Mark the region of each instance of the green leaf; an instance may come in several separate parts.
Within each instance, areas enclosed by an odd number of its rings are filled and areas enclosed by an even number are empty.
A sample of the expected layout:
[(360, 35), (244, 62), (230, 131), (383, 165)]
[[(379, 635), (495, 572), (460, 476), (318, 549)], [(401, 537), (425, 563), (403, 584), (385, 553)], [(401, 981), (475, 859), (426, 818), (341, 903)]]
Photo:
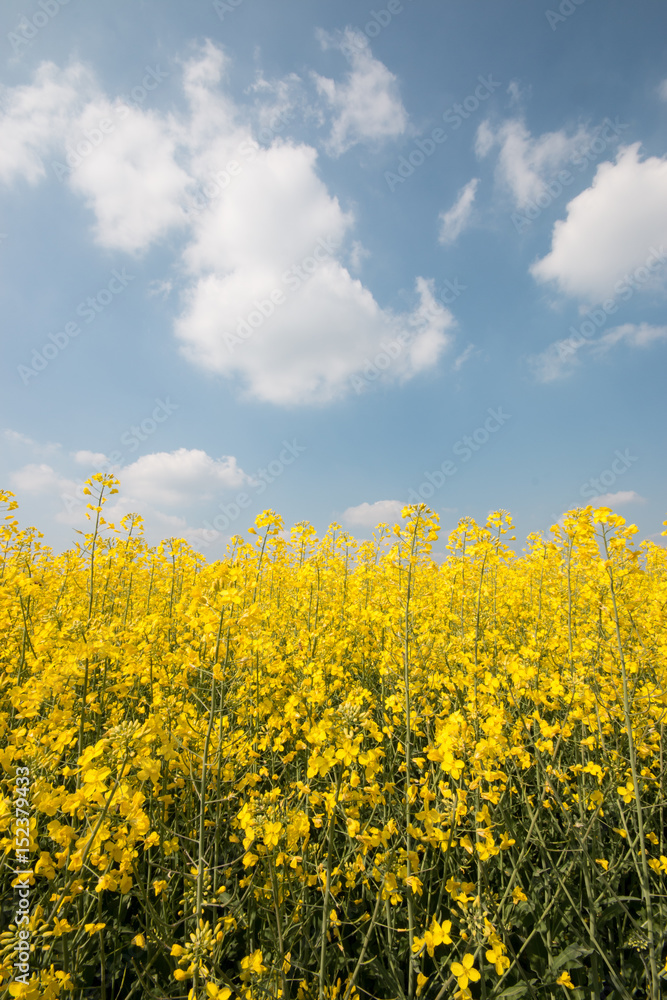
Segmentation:
[(528, 993), (528, 988), (524, 983), (507, 988), (500, 993), (494, 995), (494, 1000), (519, 1000)]
[(577, 960), (582, 957), (590, 955), (594, 949), (581, 945), (571, 944), (564, 949), (553, 961), (550, 967), (552, 971), (556, 971), (568, 962), (573, 962), (580, 966), (583, 964)]

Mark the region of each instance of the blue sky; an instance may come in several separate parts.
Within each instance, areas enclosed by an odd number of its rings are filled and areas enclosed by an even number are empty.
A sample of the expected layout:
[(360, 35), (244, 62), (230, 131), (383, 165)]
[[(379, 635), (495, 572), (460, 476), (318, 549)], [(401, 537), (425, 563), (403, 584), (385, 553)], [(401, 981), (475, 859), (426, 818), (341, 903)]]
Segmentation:
[(96, 0), (5, 0), (0, 13), (0, 281), (3, 356), (0, 420), (0, 483), (19, 498), (22, 524), (36, 524), (56, 550), (70, 546), (86, 523), (82, 482), (96, 471), (113, 470), (123, 484), (110, 516), (141, 512), (150, 541), (183, 536), (212, 559), (267, 506), (282, 514), (287, 525), (306, 518), (322, 532), (333, 520), (364, 538), (379, 521), (395, 522), (404, 503), (424, 498), (449, 532), (465, 514), (481, 520), (494, 508), (511, 511), (521, 540), (531, 531), (546, 531), (568, 509), (589, 503), (610, 505), (658, 542), (666, 508), (664, 389), (667, 348), (667, 11), (658, 0), (563, 0), (560, 5), (393, 0), (376, 4), (261, 0)]

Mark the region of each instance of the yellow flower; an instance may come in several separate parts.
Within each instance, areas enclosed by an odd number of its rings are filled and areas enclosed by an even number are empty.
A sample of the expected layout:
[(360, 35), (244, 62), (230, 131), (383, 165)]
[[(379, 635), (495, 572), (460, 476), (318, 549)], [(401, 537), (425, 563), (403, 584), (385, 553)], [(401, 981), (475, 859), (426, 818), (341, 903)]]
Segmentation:
[(409, 886), (413, 893), (413, 894), (421, 896), (423, 893), (422, 881), (418, 877), (414, 876), (410, 876), (405, 878), (405, 884)]
[(634, 800), (634, 787), (632, 781), (628, 780), (625, 786), (618, 786), (617, 789), (619, 796), (623, 799), (624, 803), (628, 804)]
[(102, 930), (106, 925), (105, 921), (100, 923), (89, 923), (84, 925), (84, 929), (90, 936)]
[(514, 904), (516, 904), (522, 901), (527, 901), (527, 896), (524, 892), (519, 886), (515, 886), (512, 893)]
[(54, 927), (53, 936), (59, 937), (68, 932), (74, 929), (66, 918), (62, 919), (54, 918)]
[(495, 966), (495, 970), (498, 975), (502, 975), (510, 965), (510, 960), (504, 954), (502, 944), (498, 941), (491, 950), (486, 952), (486, 957), (489, 962)]
[(472, 841), (469, 835), (465, 835), (464, 837), (459, 839), (460, 844), (469, 854), (473, 854), (473, 846)]
[(12, 997), (21, 998), (21, 1000), (39, 1000), (40, 992), (37, 983), (32, 982), (28, 984), (14, 982), (9, 987), (9, 995)]
[(434, 916), (431, 923), (430, 929), (425, 932), (423, 938), (415, 937), (412, 945), (412, 949), (416, 954), (425, 946), (430, 957), (434, 957), (434, 948), (443, 943), (451, 945), (452, 941), (450, 934), (452, 925), (451, 921), (445, 921), (440, 925)]
[(453, 962), (451, 965), (451, 971), (457, 980), (460, 989), (465, 989), (470, 981), (474, 982), (480, 980), (480, 974), (474, 967), (474, 954), (466, 953), (460, 962)]
[(564, 971), (559, 977), (556, 981), (558, 984), (568, 988), (568, 989), (573, 990), (575, 987), (572, 981), (568, 972)]
[(251, 955), (244, 957), (241, 961), (242, 972), (241, 977), (244, 981), (248, 980), (251, 974), (259, 975), (269, 970), (263, 964), (263, 957), (261, 949), (256, 949)]
[(608, 860), (604, 859), (597, 858), (595, 859), (596, 863), (597, 863), (601, 865), (605, 872), (608, 870), (609, 864)]
[(416, 996), (419, 997), (424, 987), (428, 981), (428, 977), (426, 977), (423, 973), (419, 972), (417, 979)]

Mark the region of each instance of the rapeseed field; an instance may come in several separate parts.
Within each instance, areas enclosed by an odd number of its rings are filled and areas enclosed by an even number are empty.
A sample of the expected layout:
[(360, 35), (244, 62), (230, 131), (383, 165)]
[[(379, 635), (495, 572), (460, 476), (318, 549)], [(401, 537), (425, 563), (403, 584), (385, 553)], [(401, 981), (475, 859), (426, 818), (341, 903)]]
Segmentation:
[(77, 547), (55, 556), (35, 529), (20, 529), (12, 493), (0, 493), (6, 515), (0, 531), (0, 828), (2, 904), (0, 995), (30, 998), (285, 1000), (599, 998), (657, 998), (667, 992), (667, 846), (665, 842), (665, 724), (667, 712), (667, 550), (651, 541), (634, 544), (636, 529), (606, 507), (571, 510), (545, 539), (533, 534), (517, 556), (511, 516), (499, 510), (482, 526), (464, 517), (446, 542), (447, 558), (433, 560), (439, 520), (425, 505), (405, 508), (401, 526), (379, 526), (372, 541), (359, 543), (336, 524), (320, 539), (305, 521), (287, 531), (273, 510), (258, 517), (249, 542), (234, 536), (225, 559), (210, 564), (181, 539), (148, 547), (137, 514), (112, 525), (104, 518), (104, 505), (120, 484), (99, 474), (88, 481), (90, 529)]

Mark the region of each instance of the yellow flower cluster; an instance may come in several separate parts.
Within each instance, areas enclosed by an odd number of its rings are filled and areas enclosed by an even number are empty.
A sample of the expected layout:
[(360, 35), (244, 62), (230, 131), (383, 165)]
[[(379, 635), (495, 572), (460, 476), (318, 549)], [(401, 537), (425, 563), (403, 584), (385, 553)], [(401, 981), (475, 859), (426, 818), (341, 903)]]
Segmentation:
[[(7, 514), (0, 528), (0, 626), (0, 859), (14, 884), (17, 796), (28, 808), (26, 863), (30, 873), (29, 983), (14, 981), (20, 934), (16, 916), (0, 937), (0, 986), (9, 996), (60, 997), (73, 989), (109, 998), (140, 996), (245, 998), (435, 998), (506, 994), (556, 995), (559, 986), (599, 995), (602, 982), (622, 996), (654, 990), (665, 955), (665, 724), (667, 712), (667, 552), (656, 542), (632, 543), (636, 530), (606, 508), (572, 510), (546, 539), (532, 535), (522, 555), (512, 551), (513, 519), (500, 510), (482, 526), (464, 517), (435, 558), (438, 518), (425, 506), (405, 508), (401, 526), (380, 525), (371, 540), (360, 543), (334, 524), (322, 538), (304, 521), (287, 532), (279, 515), (265, 510), (246, 539), (233, 536), (225, 559), (209, 564), (182, 539), (148, 547), (137, 514), (111, 525), (103, 516), (106, 500), (120, 485), (110, 475), (89, 480), (91, 529), (74, 549), (55, 556), (34, 529), (20, 529), (13, 495), (0, 492)], [(28, 770), (30, 791), (16, 781)]]

